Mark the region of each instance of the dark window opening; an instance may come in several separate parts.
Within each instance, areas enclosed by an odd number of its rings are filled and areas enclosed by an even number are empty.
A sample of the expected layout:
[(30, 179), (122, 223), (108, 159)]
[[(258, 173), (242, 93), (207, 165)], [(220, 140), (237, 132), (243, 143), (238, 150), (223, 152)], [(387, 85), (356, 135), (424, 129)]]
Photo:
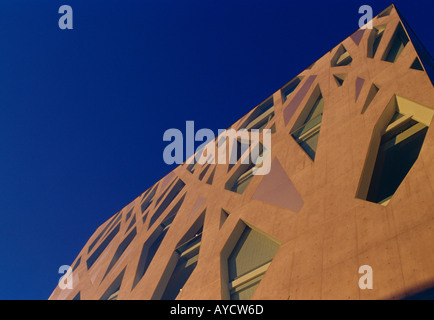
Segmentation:
[[(367, 197), (368, 201), (379, 203), (386, 201), (394, 194), (414, 164), (418, 157), (426, 135), (428, 127), (413, 120), (409, 120), (391, 132), (387, 133), (382, 137)], [(393, 119), (398, 119), (403, 116), (397, 113)]]

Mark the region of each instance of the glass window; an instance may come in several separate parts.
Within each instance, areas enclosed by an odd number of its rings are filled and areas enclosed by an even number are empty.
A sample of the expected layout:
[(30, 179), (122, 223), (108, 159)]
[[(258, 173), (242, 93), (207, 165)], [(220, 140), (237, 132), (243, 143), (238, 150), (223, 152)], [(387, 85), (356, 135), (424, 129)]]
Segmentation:
[[(392, 197), (417, 159), (427, 132), (428, 127), (410, 118), (402, 124), (383, 135), (378, 152), (374, 170), (371, 181), (367, 198), (368, 201), (379, 203), (386, 201)], [(402, 118), (401, 114), (397, 113), (392, 120), (394, 122)]]
[(121, 286), (123, 279), (123, 278), (125, 271), (125, 267), (123, 270), (108, 288), (105, 293), (101, 296), (100, 300), (117, 300), (118, 296)]
[(409, 39), (401, 23), (399, 23), (394, 35), (393, 36), (388, 48), (384, 56), (383, 60), (390, 62), (395, 62), (409, 41)]
[[(250, 164), (241, 164), (240, 166), (225, 185), (225, 189), (241, 194), (243, 193), (251, 181), (254, 175), (254, 170), (262, 166), (262, 162), (263, 161), (258, 160), (256, 164), (255, 163), (257, 159), (252, 159), (252, 153), (250, 156)], [(267, 149), (266, 151), (261, 143), (258, 147), (259, 149), (259, 153), (258, 157), (262, 157), (262, 160), (267, 156)]]
[(312, 160), (314, 161), (318, 142), (319, 135), (323, 112), (324, 104), (324, 100), (320, 91), (318, 89), (316, 94), (315, 92), (313, 97), (317, 96), (312, 105), (313, 106), (309, 106), (309, 101), (305, 111), (300, 116), (295, 125), (295, 129), (290, 133), (293, 137), (300, 145)]
[(135, 277), (133, 284), (133, 290), (137, 284), (143, 277), (146, 272), (159, 248), (165, 237), (184, 199), (184, 196), (175, 207), (171, 211), (161, 224), (157, 227), (152, 236), (150, 236), (143, 246), (136, 272)]
[(281, 89), (282, 97), (282, 102), (285, 102), (293, 91), (294, 91), (299, 84), (303, 78), (304, 77), (297, 77), (291, 81)]
[(274, 102), (273, 97), (271, 97), (257, 107), (255, 109), (245, 122), (241, 125), (240, 129), (244, 128), (245, 130), (257, 129), (261, 130), (265, 128), (274, 116)]
[(279, 244), (257, 231), (246, 226), (228, 259), (229, 285), (231, 300), (246, 300), (250, 299), (263, 277), (279, 248)]
[(365, 164), (356, 195), (357, 198), (384, 205), (387, 205), (413, 166), (419, 156), (426, 134), (434, 116), (433, 110), (416, 102), (394, 95), (379, 120), (375, 128), (370, 147), (367, 154)]
[(385, 25), (382, 26), (374, 27), (371, 32), (368, 41), (368, 57), (370, 58), (374, 58), (382, 38), (384, 34), (385, 29)]
[(164, 300), (174, 300), (178, 295), (182, 289), (197, 265), (202, 235), (202, 227), (192, 238), (181, 244), (175, 249), (175, 253), (178, 257), (178, 261), (169, 281), (167, 285), (164, 293), (161, 299)]

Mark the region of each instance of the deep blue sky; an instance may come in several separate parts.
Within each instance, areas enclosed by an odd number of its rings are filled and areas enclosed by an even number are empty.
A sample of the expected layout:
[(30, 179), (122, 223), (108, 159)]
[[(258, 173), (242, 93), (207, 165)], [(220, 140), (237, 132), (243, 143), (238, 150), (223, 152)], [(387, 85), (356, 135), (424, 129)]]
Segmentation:
[[(234, 0), (61, 0), (0, 0), (0, 220), (0, 299), (47, 299), (57, 284), (59, 266), (71, 263), (98, 226), (174, 168), (164, 164), (162, 154), (167, 143), (162, 140), (164, 131), (170, 128), (185, 130), (185, 121), (194, 119), (196, 128), (226, 128), (352, 33), (358, 28), (358, 8), (363, 4), (371, 4), (375, 15), (388, 6), (391, 1), (344, 1)], [(434, 53), (432, 0), (396, 0), (396, 5), (430, 52)], [(74, 11), (74, 30), (58, 29), (58, 8), (63, 4), (71, 5)]]

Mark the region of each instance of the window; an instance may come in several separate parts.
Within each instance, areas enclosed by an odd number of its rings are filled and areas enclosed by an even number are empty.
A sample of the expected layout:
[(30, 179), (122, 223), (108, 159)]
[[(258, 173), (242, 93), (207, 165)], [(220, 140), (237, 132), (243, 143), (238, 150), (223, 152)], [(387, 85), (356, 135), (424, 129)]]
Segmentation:
[(341, 87), (343, 84), (345, 80), (347, 75), (345, 74), (335, 74), (333, 75), (338, 86), (339, 87)]
[(119, 246), (114, 255), (111, 261), (103, 278), (104, 279), (113, 267), (118, 261), (122, 255), (134, 239), (137, 233), (136, 228), (134, 228), (131, 232), (122, 242)]
[(168, 264), (164, 271), (159, 283), (151, 299), (172, 300), (176, 299), (194, 270), (198, 263), (199, 254), (202, 238), (203, 227), (205, 215), (205, 211), (203, 211), (183, 237), (177, 244)]
[(196, 168), (197, 162), (196, 163), (195, 159), (191, 160), (194, 161), (187, 166), (187, 170), (191, 173), (195, 173), (194, 172)]
[(421, 62), (418, 57), (416, 57), (413, 63), (410, 68), (413, 69), (421, 71), (424, 71), (424, 69), (421, 63)]
[[(165, 237), (176, 215), (179, 207), (175, 210), (173, 210), (169, 213), (167, 218), (158, 226), (154, 232), (143, 245), (142, 250), (136, 272), (134, 280), (132, 289), (134, 289), (138, 282), (142, 279), (146, 272), (153, 259)], [(182, 204), (183, 198), (180, 200)]]
[(228, 279), (229, 281), (228, 287), (231, 300), (249, 300), (252, 296), (266, 272), (279, 248), (279, 244), (261, 232), (253, 229), (241, 222), (235, 232), (240, 234), (238, 239), (227, 260)]
[(312, 160), (314, 161), (318, 142), (323, 112), (324, 104), (324, 100), (319, 88), (318, 86), (314, 91), (312, 96), (296, 122), (294, 126), (295, 129), (291, 132), (292, 137), (295, 139)]
[(382, 137), (372, 178), (367, 198), (368, 201), (379, 203), (389, 200), (404, 179), (419, 155), (427, 130), (426, 126), (411, 119), (411, 117), (396, 113), (389, 125), (392, 129), (388, 129)]
[(261, 130), (265, 128), (274, 116), (274, 102), (273, 97), (271, 97), (257, 107), (255, 109), (247, 119), (241, 126), (240, 129), (244, 128), (244, 129), (248, 130), (255, 129)]
[(379, 90), (380, 89), (378, 85), (374, 84), (372, 84), (364, 105), (361, 112), (363, 115), (367, 109), (377, 94)]
[(157, 183), (152, 189), (149, 194), (150, 195), (145, 194), (146, 198), (145, 199), (141, 205), (141, 208), (143, 214), (146, 210), (152, 203), (154, 199), (158, 185)]
[(207, 181), (206, 182), (207, 184), (212, 185), (216, 169), (216, 168), (215, 166), (209, 177)]
[(391, 5), (384, 10), (378, 15), (378, 18), (384, 17), (390, 15), (391, 12), (394, 6), (392, 5)]
[(166, 195), (177, 180), (178, 179), (174, 179), (165, 190), (164, 190), (155, 203), (155, 207), (157, 207), (161, 201)]
[(120, 222), (105, 239), (101, 244), (88, 259), (86, 262), (87, 263), (87, 267), (89, 270), (92, 266), (104, 251), (119, 231), (120, 227)]
[(81, 258), (80, 256), (74, 265), (73, 264), (72, 271), (75, 271), (80, 264), (81, 262)]
[(352, 61), (352, 58), (349, 53), (342, 44), (341, 44), (336, 53), (332, 59), (331, 63), (332, 67), (334, 67), (350, 65)]
[(187, 281), (197, 265), (202, 236), (202, 227), (191, 238), (184, 242), (178, 245), (175, 251), (178, 261), (169, 281), (166, 288), (161, 300), (174, 300), (181, 291)]
[(253, 168), (256, 166), (252, 163), (251, 165), (247, 167), (246, 171), (241, 174), (240, 175), (236, 180), (232, 187), (231, 186), (230, 190), (237, 193), (242, 194), (249, 184), (250, 182), (253, 177)]
[(199, 180), (202, 181), (203, 179), (210, 167), (210, 166), (209, 162), (203, 169), (199, 176)]
[(285, 102), (288, 98), (290, 94), (294, 91), (299, 84), (303, 78), (304, 77), (296, 77), (296, 78), (292, 80), (286, 85), (281, 89), (282, 97), (282, 102)]
[[(185, 184), (181, 179), (179, 179), (164, 199), (161, 204), (156, 210), (150, 221), (148, 228), (149, 229), (153, 224), (169, 206), (172, 202), (179, 194), (182, 190), (184, 188)], [(161, 198), (157, 201), (161, 201), (162, 197)]]
[(229, 160), (228, 173), (232, 168), (248, 150), (250, 147), (250, 141), (243, 140), (242, 137), (228, 137), (229, 141), (229, 145), (230, 153)]
[(409, 41), (409, 39), (401, 23), (399, 23), (384, 55), (383, 60), (390, 62), (395, 62)]
[(124, 233), (126, 233), (135, 225), (136, 221), (136, 216), (134, 215), (128, 227), (127, 228), (126, 232)]
[[(368, 201), (385, 205), (388, 203), (410, 170), (417, 159), (421, 149), (429, 126), (433, 117), (434, 111), (409, 100), (396, 96), (395, 95), (390, 102), (384, 114), (377, 124), (367, 159), (359, 188), (357, 197)], [(383, 129), (380, 132), (380, 125)]]
[(387, 25), (381, 25), (383, 26), (378, 26), (373, 28), (370, 34), (368, 41), (368, 54), (367, 54), (369, 58), (374, 58), (384, 33), (386, 26)]
[(123, 270), (108, 288), (105, 293), (101, 296), (100, 300), (117, 300), (120, 289), (125, 271), (125, 267)]
[(260, 157), (262, 159), (252, 159), (252, 154), (250, 154), (250, 163), (246, 164), (242, 163), (225, 185), (225, 189), (241, 194), (242, 194), (250, 183), (254, 175), (255, 170), (256, 170), (262, 166), (262, 162), (268, 154), (268, 150), (265, 150), (262, 144), (258, 144), (255, 148), (259, 148), (259, 152), (258, 158)]
[(219, 229), (221, 229), (223, 225), (229, 216), (229, 214), (226, 210), (222, 209), (221, 208), (220, 220), (220, 224)]
[(119, 211), (118, 213), (114, 215), (110, 221), (103, 230), (98, 236), (90, 245), (88, 249), (88, 253), (92, 251), (93, 248), (98, 242), (101, 238), (106, 232), (108, 230), (120, 220), (122, 216), (121, 212)]

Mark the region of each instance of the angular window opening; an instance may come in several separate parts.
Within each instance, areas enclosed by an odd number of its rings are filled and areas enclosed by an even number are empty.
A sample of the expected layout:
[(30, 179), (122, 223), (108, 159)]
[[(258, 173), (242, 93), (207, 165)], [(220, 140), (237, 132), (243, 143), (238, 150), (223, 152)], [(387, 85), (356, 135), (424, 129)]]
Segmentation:
[(130, 229), (135, 225), (136, 221), (136, 217), (134, 214), (133, 218), (130, 223), (126, 231), (125, 232), (125, 233), (129, 232)]
[(88, 249), (88, 253), (92, 251), (93, 248), (98, 242), (101, 238), (106, 232), (108, 230), (119, 221), (122, 215), (121, 215), (119, 211), (117, 214), (115, 214), (107, 225), (100, 233), (96, 239), (92, 242)]
[(199, 180), (202, 181), (203, 179), (210, 167), (210, 164), (207, 164), (200, 174), (199, 176)]
[(72, 268), (72, 271), (75, 271), (80, 264), (81, 262), (81, 258), (80, 256)]
[(324, 104), (324, 100), (318, 85), (296, 122), (294, 126), (295, 129), (290, 133), (292, 136), (312, 160), (314, 160), (316, 152), (319, 136), (323, 113)]
[(371, 88), (369, 92), (364, 105), (361, 112), (363, 115), (367, 109), (377, 94), (379, 90), (379, 86), (372, 84)]
[(150, 223), (148, 229), (153, 225), (153, 224), (161, 215), (178, 195), (182, 190), (185, 186), (185, 184), (180, 178), (170, 191), (155, 212), (150, 221)]
[(125, 251), (134, 239), (137, 233), (136, 228), (134, 228), (131, 232), (121, 243), (115, 253), (111, 261), (103, 278), (103, 281), (107, 275), (120, 258)]
[(229, 215), (229, 214), (226, 210), (222, 209), (221, 208), (220, 220), (220, 224), (219, 229), (221, 229), (221, 228), (227, 219)]
[[(186, 195), (185, 193), (173, 207), (167, 215), (169, 217), (176, 215), (182, 205)], [(150, 221), (148, 229), (153, 225), (160, 216), (161, 215), (156, 215), (154, 214), (150, 220)]]
[(377, 17), (379, 18), (384, 17), (390, 15), (391, 12), (393, 8), (393, 5), (391, 5), (388, 7), (380, 13)]
[(235, 141), (235, 143), (229, 143), (230, 148), (231, 148), (228, 168), (228, 172), (232, 169), (234, 165), (238, 162), (244, 153), (248, 150), (250, 146), (250, 142), (244, 142), (244, 143), (237, 138), (236, 140), (234, 137), (232, 141)]
[(178, 211), (176, 211), (168, 215), (168, 216), (157, 228), (144, 244), (140, 255), (139, 262), (137, 267), (132, 289), (134, 289), (138, 282), (142, 279), (146, 272), (159, 248), (165, 237)]
[(386, 25), (381, 25), (383, 26), (378, 26), (373, 28), (370, 34), (368, 41), (368, 51), (367, 56), (370, 58), (374, 58), (380, 43), (385, 31)]
[(256, 147), (259, 147), (259, 153), (258, 157), (260, 157), (262, 161), (255, 161), (258, 159), (250, 159), (250, 164), (241, 164), (234, 174), (232, 176), (225, 185), (225, 189), (237, 193), (242, 194), (250, 183), (254, 175), (255, 170), (256, 170), (262, 166), (262, 162), (268, 154), (268, 150), (266, 150), (261, 143)]
[(161, 201), (166, 195), (177, 180), (178, 179), (174, 179), (164, 191), (157, 200), (155, 206), (159, 206), (158, 205)]
[(187, 166), (187, 170), (191, 173), (195, 173), (194, 172), (196, 168), (197, 162), (196, 163), (195, 159), (193, 159), (193, 162)]
[(383, 60), (386, 61), (394, 63), (398, 58), (405, 47), (409, 41), (409, 39), (401, 23), (399, 23), (391, 40), (388, 47), (385, 52), (384, 57), (383, 55)]
[(350, 65), (352, 61), (352, 58), (349, 53), (342, 44), (341, 44), (333, 58), (332, 57), (331, 66), (334, 67)]
[(102, 243), (94, 252), (86, 262), (87, 263), (87, 267), (89, 270), (102, 253), (117, 234), (119, 232), (120, 228), (120, 223), (119, 223), (106, 238)]
[(76, 293), (78, 294), (71, 300), (81, 300), (80, 292)]
[(128, 221), (130, 217), (134, 210), (134, 208), (132, 209), (126, 214), (125, 221)]
[(253, 169), (255, 166), (253, 163), (250, 165), (242, 172), (229, 189), (231, 191), (241, 194), (244, 192), (253, 177)]
[(418, 157), (421, 149), (429, 126), (434, 115), (434, 111), (417, 103), (398, 96), (394, 96), (386, 108), (384, 113), (375, 127), (373, 138), (357, 193), (358, 198), (383, 205), (387, 205), (393, 195), (399, 187), (414, 164)]
[(163, 300), (175, 300), (181, 291), (197, 265), (198, 261), (202, 237), (204, 213), (203, 212), (199, 218), (185, 236), (181, 239), (177, 245), (174, 253), (172, 259), (177, 260), (176, 265), (165, 288), (164, 292), (161, 298)]
[(282, 98), (282, 102), (285, 102), (293, 91), (295, 90), (303, 78), (303, 76), (299, 77), (297, 77), (292, 80), (281, 89)]
[(150, 205), (151, 205), (154, 199), (154, 197), (156, 193), (157, 187), (159, 185), (155, 185), (149, 194), (142, 203), (141, 206), (141, 210), (143, 214)]
[(255, 129), (261, 130), (265, 128), (274, 116), (274, 101), (272, 96), (268, 99), (257, 107), (255, 109), (252, 113), (248, 118), (240, 127), (240, 129), (244, 129), (248, 130)]
[(264, 234), (251, 228), (242, 222), (236, 229), (236, 233), (240, 234), (239, 238), (227, 259), (227, 265), (230, 296), (230, 300), (249, 300), (252, 296), (266, 272), (279, 248), (280, 244)]
[(142, 220), (143, 224), (145, 224), (148, 214), (148, 212), (147, 212), (143, 215)]
[(216, 169), (215, 166), (207, 181), (206, 182), (207, 184), (212, 185)]
[(101, 296), (100, 300), (117, 300), (120, 289), (125, 271), (125, 267), (122, 272), (119, 275), (108, 288), (105, 293)]
[(424, 69), (421, 63), (421, 62), (417, 56), (410, 68), (413, 69), (421, 71), (424, 71)]
[[(428, 127), (413, 120), (409, 119), (394, 129), (386, 132), (382, 137), (370, 186), (367, 198), (366, 200), (377, 203), (381, 203), (390, 199), (406, 176), (417, 159), (427, 132)], [(390, 124), (391, 126), (400, 119)]]
[(345, 80), (347, 75), (345, 74), (337, 74), (333, 75), (336, 82), (339, 88), (340, 87), (343, 85), (343, 84)]
[(117, 300), (120, 288), (116, 291), (106, 299), (101, 299), (104, 300), (110, 300), (108, 301), (113, 300)]

